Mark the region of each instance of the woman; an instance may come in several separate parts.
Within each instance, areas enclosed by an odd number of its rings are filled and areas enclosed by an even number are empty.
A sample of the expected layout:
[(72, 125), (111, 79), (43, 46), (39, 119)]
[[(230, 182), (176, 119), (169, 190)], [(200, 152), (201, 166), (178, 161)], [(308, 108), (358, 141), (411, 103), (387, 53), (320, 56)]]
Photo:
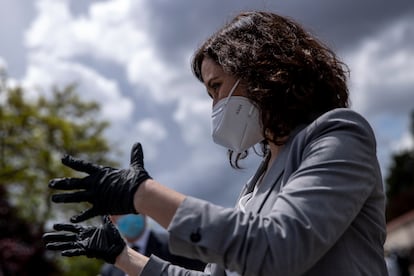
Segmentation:
[(230, 162), (233, 167), (239, 167), (239, 161), (247, 156), (247, 150), (257, 143), (261, 143), (264, 156), (262, 164), (243, 190), (236, 208), (224, 208), (171, 190), (151, 178), (144, 168), (141, 145), (137, 144), (132, 148), (130, 169), (120, 170), (99, 166), (69, 157), (63, 159), (64, 164), (76, 170), (89, 173), (84, 179), (55, 179), (50, 182), (49, 187), (62, 190), (83, 189), (79, 192), (54, 195), (54, 202), (70, 202), (89, 201), (94, 207), (73, 218), (71, 222), (79, 222), (96, 215), (136, 212), (148, 215), (170, 232), (170, 248), (173, 253), (210, 263), (204, 272), (189, 271), (169, 264), (152, 255), (149, 259), (124, 246), (110, 222), (87, 231), (82, 226), (66, 224), (56, 226), (55, 230), (67, 230), (74, 233), (50, 233), (45, 235), (48, 249), (61, 250), (63, 255), (87, 255), (113, 262), (130, 275), (338, 275), (387, 275), (382, 246), (385, 239), (384, 195), (381, 175), (376, 155), (376, 142), (372, 129), (364, 118), (348, 108), (348, 90), (346, 84), (346, 66), (339, 61), (333, 52), (319, 42), (294, 21), (268, 12), (246, 12), (240, 14), (211, 37), (196, 51), (192, 65), (195, 76), (204, 83), (213, 102), (212, 131), (214, 141), (230, 149)]

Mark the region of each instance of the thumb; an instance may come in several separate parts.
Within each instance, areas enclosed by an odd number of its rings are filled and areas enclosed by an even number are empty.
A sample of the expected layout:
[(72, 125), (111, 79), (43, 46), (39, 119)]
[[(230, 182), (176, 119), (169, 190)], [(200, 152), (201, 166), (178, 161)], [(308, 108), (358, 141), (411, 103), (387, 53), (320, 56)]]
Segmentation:
[(132, 148), (131, 150), (130, 165), (132, 167), (138, 167), (143, 168), (144, 166), (143, 156), (143, 152), (142, 148), (141, 143), (135, 143)]

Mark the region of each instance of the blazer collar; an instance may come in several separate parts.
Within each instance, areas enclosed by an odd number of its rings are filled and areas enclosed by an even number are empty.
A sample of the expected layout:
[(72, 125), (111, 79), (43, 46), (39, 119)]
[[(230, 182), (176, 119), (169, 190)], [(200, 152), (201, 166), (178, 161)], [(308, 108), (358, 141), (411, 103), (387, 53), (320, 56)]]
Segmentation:
[[(272, 164), (266, 171), (264, 176), (259, 186), (258, 187), (253, 199), (249, 203), (247, 207), (246, 205), (246, 210), (255, 213), (260, 213), (261, 210), (268, 197), (269, 197), (273, 190), (280, 189), (280, 180), (283, 174), (286, 160), (291, 148), (293, 139), (298, 133), (301, 130), (306, 126), (302, 125), (293, 130), (286, 144), (282, 147), (280, 152)], [(254, 189), (250, 188), (249, 187), (254, 187), (256, 183), (248, 183), (249, 186), (243, 190), (242, 196)], [(253, 182), (258, 177), (254, 177), (248, 182)], [(257, 174), (259, 173), (260, 167), (256, 173)]]
[(276, 184), (279, 183), (279, 180), (283, 173), (284, 169), (284, 163), (285, 159), (284, 156), (288, 150), (287, 149), (287, 145), (284, 145), (279, 154), (271, 166), (267, 170), (264, 175), (261, 182), (258, 187), (253, 199), (249, 201), (248, 207), (247, 205), (245, 210), (255, 213), (260, 213), (263, 206), (271, 192), (275, 189)]

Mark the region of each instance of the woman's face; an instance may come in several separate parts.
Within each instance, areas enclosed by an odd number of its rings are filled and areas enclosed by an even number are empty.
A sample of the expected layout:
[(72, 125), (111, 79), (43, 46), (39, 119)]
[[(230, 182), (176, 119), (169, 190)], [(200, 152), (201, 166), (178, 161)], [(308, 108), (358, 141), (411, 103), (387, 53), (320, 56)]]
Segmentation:
[[(213, 106), (220, 100), (227, 97), (234, 84), (236, 83), (237, 79), (233, 76), (223, 71), (222, 67), (210, 58), (206, 57), (203, 61), (201, 67), (201, 72), (204, 84), (206, 86), (208, 94), (213, 100)], [(245, 95), (246, 91), (243, 85), (240, 83), (237, 87), (233, 94), (234, 95)]]

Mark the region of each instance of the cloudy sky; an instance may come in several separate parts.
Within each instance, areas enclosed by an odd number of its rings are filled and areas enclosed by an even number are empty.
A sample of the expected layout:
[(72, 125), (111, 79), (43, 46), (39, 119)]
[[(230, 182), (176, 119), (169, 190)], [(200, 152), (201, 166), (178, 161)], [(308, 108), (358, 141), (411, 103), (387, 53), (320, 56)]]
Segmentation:
[(51, 85), (65, 86), (77, 82), (83, 99), (98, 101), (102, 107), (101, 118), (112, 122), (106, 137), (123, 153), (116, 157), (124, 166), (128, 165), (130, 146), (136, 141), (141, 141), (144, 148), (146, 167), (152, 176), (164, 184), (187, 194), (199, 197), (227, 206), (233, 205), (239, 190), (257, 166), (258, 158), (252, 156), (245, 164), (246, 170), (236, 171), (228, 166), (225, 149), (212, 143), (210, 136), (210, 119), (211, 103), (202, 85), (192, 76), (189, 64), (194, 49), (209, 35), (239, 11), (256, 9), (269, 10), (294, 18), (334, 49), (351, 69), (350, 89), (353, 109), (363, 114), (373, 126), (378, 142), (378, 154), (385, 177), (389, 165), (391, 153), (410, 146), (408, 126), (410, 113), (414, 108), (414, 1), (410, 0), (324, 0), (204, 0), (110, 0), (106, 1), (46, 0), (0, 0), (0, 66), (6, 67), (9, 77), (27, 88), (27, 97), (47, 92)]

